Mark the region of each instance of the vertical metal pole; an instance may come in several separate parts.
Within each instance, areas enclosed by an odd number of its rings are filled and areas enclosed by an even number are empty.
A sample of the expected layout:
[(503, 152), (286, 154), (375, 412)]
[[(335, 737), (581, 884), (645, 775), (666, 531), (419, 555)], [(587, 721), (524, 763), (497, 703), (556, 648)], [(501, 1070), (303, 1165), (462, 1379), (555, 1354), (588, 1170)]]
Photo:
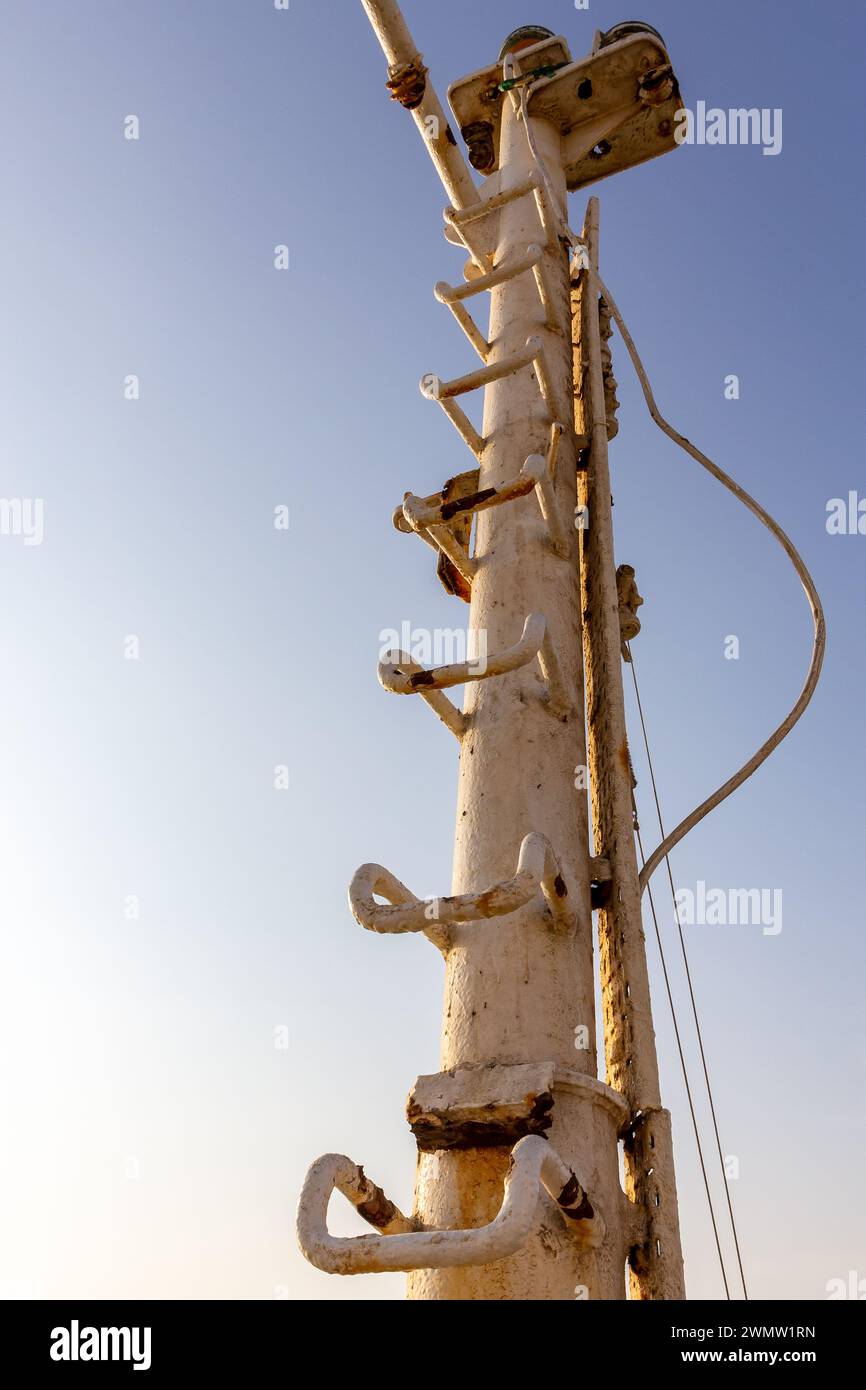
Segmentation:
[[(547, 836), (558, 858), (576, 923), (571, 933), (558, 934), (539, 899), (509, 917), (452, 928), (446, 958), (442, 1069), (538, 1062), (556, 1064), (551, 1141), (584, 1182), (608, 1225), (608, 1237), (598, 1250), (581, 1250), (560, 1224), (546, 1219), (524, 1249), (505, 1260), (475, 1268), (420, 1271), (409, 1276), (409, 1296), (418, 1299), (556, 1299), (624, 1297), (624, 1245), (620, 1225), (622, 1200), (617, 1163), (617, 1133), (623, 1110), (596, 1079), (593, 961), (586, 792), (575, 788), (575, 769), (585, 764), (578, 543), (573, 521), (576, 499), (576, 457), (570, 426), (573, 411), (570, 290), (567, 252), (560, 242), (545, 247), (543, 265), (553, 313), (546, 318), (531, 270), (493, 290), (489, 333), (494, 363), (521, 349), (532, 334), (543, 339), (559, 417), (567, 426), (559, 452), (555, 499), (573, 540), (568, 560), (554, 554), (534, 498), (480, 512), (469, 625), (486, 633), (488, 651), (516, 642), (527, 613), (545, 614), (572, 700), (567, 718), (557, 718), (540, 699), (540, 677), (535, 666), (467, 687), (465, 708), (471, 722), (461, 748), (453, 891), (478, 891), (511, 875), (521, 839), (531, 829)], [(441, 1228), (480, 1225), (496, 1216), (511, 1145), (459, 1148), (419, 1153), (415, 1212), (424, 1224)], [(550, 425), (534, 373), (528, 368), (485, 389), (480, 488), (497, 487), (515, 476), (529, 453), (545, 451)], [(534, 198), (525, 196), (502, 209), (495, 263), (500, 265), (542, 239)], [(513, 188), (535, 171), (520, 113), (504, 102), (500, 151), (501, 189)], [(533, 133), (564, 214), (566, 195), (559, 130), (537, 119)], [(589, 1046), (576, 1049), (582, 1028)]]
[(579, 474), (578, 497), (589, 523), (581, 533), (581, 572), (589, 759), (595, 852), (611, 862), (612, 882), (609, 902), (599, 913), (599, 938), (607, 1082), (626, 1097), (634, 1122), (625, 1140), (625, 1191), (645, 1220), (630, 1254), (631, 1297), (646, 1299), (681, 1299), (685, 1297), (669, 1113), (661, 1105), (634, 835), (631, 768), (626, 731), (612, 520), (612, 505), (599, 321), (598, 259), (599, 253), (599, 204), (590, 198), (584, 230), (589, 262), (574, 286), (579, 331), (575, 367), (577, 427), (591, 438), (588, 470)]
[[(497, 228), (493, 263), (500, 269), (519, 263), (533, 244), (544, 244), (542, 262), (493, 287), (488, 344), (474, 328), (470, 335), (492, 368), (522, 352), (529, 337), (543, 341), (545, 395), (539, 389), (540, 360), (486, 385), (482, 437), (462, 414), (454, 421), (480, 459), (480, 493), (513, 480), (529, 454), (545, 453), (553, 418), (565, 425), (548, 512), (571, 537), (568, 556), (556, 552), (534, 497), (478, 512), (469, 624), (491, 652), (512, 646), (530, 613), (542, 613), (567, 689), (560, 708), (548, 702), (536, 663), (467, 687), (461, 754), (453, 885), (455, 893), (479, 894), (510, 877), (523, 836), (540, 832), (553, 848), (567, 892), (570, 925), (555, 921), (539, 895), (514, 914), (445, 927), (436, 933), (447, 963), (441, 1058), (446, 1077), (424, 1078), (427, 1096), (445, 1097), (448, 1128), (423, 1133), (424, 1106), (415, 1099), (409, 1111), (420, 1144), (413, 1221), (438, 1232), (483, 1226), (498, 1214), (512, 1145), (510, 1099), (534, 1101), (542, 1072), (554, 1146), (592, 1195), (592, 1231), (569, 1228), (557, 1205), (540, 1193), (536, 1225), (525, 1246), (507, 1258), (476, 1266), (418, 1270), (409, 1276), (413, 1299), (617, 1299), (625, 1296), (626, 1266), (633, 1298), (684, 1298), (669, 1114), (661, 1108), (633, 829), (631, 772), (625, 724), (598, 296), (598, 204), (591, 199), (584, 233), (590, 264), (572, 283), (565, 244), (549, 237), (533, 196), (498, 197), (484, 235)], [(480, 198), (395, 0), (362, 0), (388, 59), (391, 92), (411, 111), (455, 209), (466, 209)], [(588, 810), (583, 773), (588, 759), (596, 858), (604, 860), (610, 896), (598, 915), (607, 1083), (597, 1080)], [(502, 106), (497, 192), (528, 191), (539, 172), (517, 103), (508, 96)], [(567, 198), (561, 130), (575, 128), (548, 104), (549, 119), (533, 119), (533, 142), (546, 169), (545, 192), (565, 219)], [(589, 440), (588, 470), (578, 470), (577, 446)], [(577, 506), (589, 519), (588, 530), (570, 529)], [(619, 1181), (618, 1140), (624, 1143), (625, 1194)]]

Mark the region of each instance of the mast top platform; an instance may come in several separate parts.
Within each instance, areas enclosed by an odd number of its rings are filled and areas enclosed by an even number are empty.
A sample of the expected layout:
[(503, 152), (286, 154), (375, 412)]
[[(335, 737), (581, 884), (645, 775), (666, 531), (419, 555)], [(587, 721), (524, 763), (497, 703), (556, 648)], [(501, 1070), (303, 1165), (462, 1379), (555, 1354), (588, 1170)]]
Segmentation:
[[(676, 115), (683, 105), (664, 40), (654, 27), (632, 20), (596, 35), (591, 54), (574, 62), (566, 39), (538, 26), (525, 26), (512, 32), (503, 44), (498, 61), (453, 82), (448, 91), (449, 102), (469, 151), (470, 162), (481, 174), (490, 175), (498, 171), (502, 107), (510, 92), (530, 83), (529, 114), (557, 126), (562, 133), (566, 181), (572, 191), (664, 154), (676, 147)], [(501, 64), (510, 57), (507, 77)]]

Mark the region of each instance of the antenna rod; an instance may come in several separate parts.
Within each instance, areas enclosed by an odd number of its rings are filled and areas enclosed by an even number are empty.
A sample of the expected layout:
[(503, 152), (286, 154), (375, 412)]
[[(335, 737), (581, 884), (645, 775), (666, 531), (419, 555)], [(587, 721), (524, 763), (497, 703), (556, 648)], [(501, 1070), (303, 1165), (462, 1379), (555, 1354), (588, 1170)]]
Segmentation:
[(468, 166), (457, 144), (446, 115), (396, 0), (361, 0), (388, 62), (390, 87), (393, 99), (398, 100), (411, 112), (451, 203), (457, 210), (479, 202), (479, 194)]

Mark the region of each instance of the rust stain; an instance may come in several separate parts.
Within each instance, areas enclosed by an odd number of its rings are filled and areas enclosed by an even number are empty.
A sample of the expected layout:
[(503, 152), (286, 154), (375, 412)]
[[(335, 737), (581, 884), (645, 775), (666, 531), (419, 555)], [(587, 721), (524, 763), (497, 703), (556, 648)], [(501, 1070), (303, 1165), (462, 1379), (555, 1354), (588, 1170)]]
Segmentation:
[(440, 552), (437, 564), (437, 576), (448, 593), (468, 603), (471, 601), (471, 585), (460, 573), (449, 558), (444, 552)]
[(426, 89), (426, 81), (428, 70), (418, 57), (414, 61), (401, 64), (391, 70), (391, 75), (386, 84), (392, 99), (398, 101), (407, 110), (414, 110), (422, 103)]
[(356, 1209), (362, 1218), (377, 1229), (382, 1230), (392, 1222), (397, 1214), (397, 1208), (386, 1196), (382, 1189), (377, 1186), (373, 1185), (373, 1195), (366, 1201), (360, 1205)]
[(589, 1199), (574, 1173), (561, 1191), (557, 1200), (564, 1213), (572, 1220), (589, 1220), (596, 1214)]
[(513, 1105), (501, 1108), (493, 1101), (469, 1110), (461, 1109), (423, 1110), (416, 1102), (407, 1103), (407, 1118), (420, 1151), (462, 1150), (466, 1149), (511, 1148), (520, 1139), (530, 1134), (543, 1135), (552, 1125), (553, 1094), (549, 1091), (538, 1094), (526, 1093), (518, 1114)]
[(490, 487), (465, 497), (444, 502), (441, 507), (441, 513), (443, 520), (447, 521), (462, 512), (470, 511), (488, 499), (497, 495), (497, 489)]

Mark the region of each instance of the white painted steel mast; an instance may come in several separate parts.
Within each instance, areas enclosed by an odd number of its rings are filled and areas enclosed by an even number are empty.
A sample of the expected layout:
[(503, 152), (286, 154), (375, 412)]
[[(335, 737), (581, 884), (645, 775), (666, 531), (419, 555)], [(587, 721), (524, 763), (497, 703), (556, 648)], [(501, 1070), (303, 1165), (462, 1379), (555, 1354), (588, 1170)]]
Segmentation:
[[(637, 629), (634, 575), (614, 561), (607, 445), (616, 428), (606, 309), (598, 288), (598, 204), (591, 198), (581, 238), (568, 233), (567, 193), (673, 148), (678, 89), (662, 39), (650, 26), (628, 23), (596, 37), (591, 55), (574, 63), (564, 39), (532, 25), (510, 36), (496, 62), (451, 86), (449, 101), (482, 183), (476, 186), (394, 0), (362, 0), (388, 60), (391, 94), (412, 112), (448, 194), (446, 237), (469, 255), (464, 284), (435, 286), (480, 356), (478, 370), (454, 380), (425, 376), (421, 391), (446, 411), (469, 451), (467, 466), (430, 497), (407, 494), (394, 523), (436, 548), (445, 587), (469, 602), (469, 634), (483, 634), (486, 659), (427, 671), (399, 652), (380, 665), (379, 679), (389, 692), (421, 695), (461, 744), (452, 896), (424, 902), (378, 864), (359, 869), (349, 893), (360, 924), (377, 932), (424, 931), (445, 958), (441, 1073), (417, 1081), (407, 1111), (419, 1150), (414, 1212), (404, 1217), (348, 1158), (328, 1154), (311, 1168), (298, 1209), (301, 1249), (316, 1266), (333, 1272), (408, 1269), (410, 1297), (420, 1299), (621, 1299), (684, 1298), (670, 1119), (661, 1104), (643, 933), (622, 683), (621, 646)], [(327, 1204), (336, 1186), (379, 1233), (338, 1239), (327, 1232)], [(592, 910), (597, 910), (607, 1080), (597, 1078)], [(483, 423), (477, 431), (458, 400), (483, 389)], [(489, 326), (483, 330), (471, 309), (489, 292)], [(467, 689), (462, 711), (444, 692), (461, 684)], [(591, 798), (594, 843), (590, 847), (587, 787)]]

